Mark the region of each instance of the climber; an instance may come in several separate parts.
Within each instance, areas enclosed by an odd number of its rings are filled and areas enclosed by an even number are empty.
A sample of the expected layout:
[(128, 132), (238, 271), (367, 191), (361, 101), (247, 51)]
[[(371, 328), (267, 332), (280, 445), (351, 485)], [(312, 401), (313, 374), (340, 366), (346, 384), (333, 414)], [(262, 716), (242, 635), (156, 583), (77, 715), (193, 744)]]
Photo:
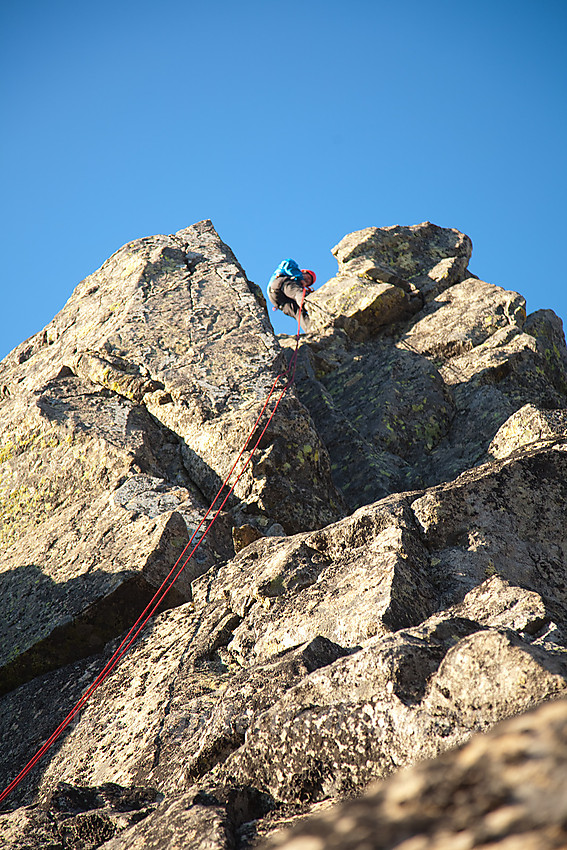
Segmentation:
[[(308, 269), (300, 269), (295, 261), (291, 259), (285, 259), (278, 266), (269, 280), (267, 291), (270, 302), (274, 305), (274, 309), (280, 309), (285, 314), (297, 319), (302, 302), (307, 295), (312, 292), (316, 277), (315, 272)], [(301, 311), (300, 327), (305, 333), (310, 331), (310, 318), (304, 305)]]

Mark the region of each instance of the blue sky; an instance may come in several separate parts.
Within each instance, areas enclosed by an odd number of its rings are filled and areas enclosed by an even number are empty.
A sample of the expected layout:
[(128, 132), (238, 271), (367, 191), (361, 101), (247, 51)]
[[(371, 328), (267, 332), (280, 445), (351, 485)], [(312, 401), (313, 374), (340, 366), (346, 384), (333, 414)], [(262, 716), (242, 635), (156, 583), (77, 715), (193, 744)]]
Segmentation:
[[(426, 220), (465, 231), (474, 242), (471, 270), (484, 279), (524, 294), (529, 311), (549, 306), (567, 321), (567, 292), (563, 259), (567, 229), (566, 131), (567, 5), (563, 0), (387, 3), (380, 0), (254, 0), (197, 2), (129, 0), (91, 3), (22, 1), (3, 5), (0, 21), (3, 131), (1, 135), (2, 235), (0, 357), (50, 321), (78, 283), (124, 243), (139, 237), (174, 231), (209, 217), (253, 280), (263, 285), (280, 259), (289, 256), (317, 271), (319, 284), (333, 275), (337, 265), (329, 250), (348, 232), (372, 225), (413, 224)], [(277, 331), (294, 332), (291, 320), (274, 313)]]

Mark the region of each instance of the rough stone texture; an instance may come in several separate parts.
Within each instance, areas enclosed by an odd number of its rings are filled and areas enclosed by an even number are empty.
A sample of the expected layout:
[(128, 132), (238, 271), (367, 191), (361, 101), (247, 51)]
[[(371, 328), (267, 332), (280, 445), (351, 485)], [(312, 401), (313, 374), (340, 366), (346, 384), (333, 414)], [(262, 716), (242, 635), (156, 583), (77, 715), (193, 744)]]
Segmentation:
[[(336, 249), (340, 273), (313, 297), (335, 313), (300, 343), (297, 390), (303, 404), (290, 390), (238, 489), (162, 610), (44, 758), (10, 796), (0, 817), (0, 842), (18, 848), (193, 847), (252, 850), (261, 838), (287, 826), (309, 830), (306, 818), (419, 760), (431, 759), (487, 732), (501, 720), (567, 695), (567, 450), (565, 425), (567, 357), (561, 322), (550, 310), (526, 316), (523, 297), (475, 278), (467, 269), (471, 241), (460, 232), (428, 225), (373, 229), (349, 235)], [(287, 355), (291, 340), (272, 336), (261, 295), (207, 221), (169, 237), (154, 237), (127, 245), (81, 285), (47, 329), (18, 348), (0, 366), (0, 532), (3, 536), (0, 734), (0, 787), (7, 784), (63, 719), (96, 676), (194, 531)], [(535, 822), (536, 804), (511, 815), (498, 798), (463, 813), (462, 830), (455, 839), (459, 795), (467, 786), (493, 788), (499, 769), (479, 758), (473, 779), (452, 773), (458, 754), (440, 763), (457, 785), (443, 784), (445, 823), (407, 795), (408, 832), (384, 832), (385, 846), (474, 846), (487, 834), (486, 845), (560, 846), (563, 810), (550, 793), (551, 815)], [(547, 742), (546, 721), (536, 717), (532, 738)], [(356, 839), (358, 828), (339, 824), (343, 840)], [(323, 819), (332, 846), (335, 815)], [(543, 750), (546, 771), (561, 777)], [(346, 516), (340, 489), (353, 511)]]
[[(39, 393), (8, 398), (2, 405), (3, 462), (0, 467), (1, 534), (4, 546), (0, 568), (1, 610), (0, 688), (2, 692), (40, 673), (101, 649), (110, 638), (120, 633), (131, 620), (132, 604), (144, 607), (189, 539), (188, 529), (196, 527), (204, 513), (204, 502), (183, 472), (178, 444), (171, 434), (157, 426), (144, 409), (119, 396), (110, 399), (99, 387), (72, 376), (48, 382)], [(171, 595), (167, 604), (178, 604), (190, 597), (190, 580), (230, 550), (222, 534), (212, 535)], [(37, 595), (42, 599), (41, 617), (37, 617)]]
[[(23, 390), (37, 390), (49, 375), (68, 370), (115, 394), (143, 403), (156, 420), (179, 436), (186, 470), (207, 497), (212, 497), (235, 459), (283, 360), (268, 324), (264, 300), (257, 286), (249, 282), (229, 248), (221, 241), (210, 221), (201, 222), (170, 236), (156, 236), (127, 244), (77, 287), (68, 303), (47, 328), (8, 355), (0, 379), (6, 393), (18, 397)], [(293, 529), (321, 524), (339, 515), (338, 505), (331, 509), (332, 487), (326, 476), (326, 454), (303, 408), (293, 399), (293, 392), (286, 397), (260, 451), (235, 490), (250, 511), (273, 516)], [(284, 468), (283, 454), (295, 463)]]
[(324, 287), (309, 297), (309, 305), (315, 308), (311, 313), (313, 328), (317, 330), (329, 327), (345, 329), (351, 338), (363, 341), (381, 328), (405, 318), (421, 305), (421, 299), (412, 299), (402, 287), (389, 283), (381, 283), (355, 276), (340, 276), (326, 283)]
[(333, 250), (339, 266), (337, 276), (309, 297), (309, 303), (315, 308), (310, 311), (314, 330), (324, 333), (337, 328), (345, 328), (350, 338), (362, 341), (370, 337), (380, 329), (406, 318), (421, 308), (426, 298), (431, 297), (457, 281), (463, 280), (472, 249), (470, 238), (456, 230), (443, 228), (426, 222), (419, 225), (407, 227), (368, 228), (347, 235)]
[[(270, 659), (267, 663), (243, 669), (225, 666), (220, 657), (240, 619), (225, 606), (210, 606), (196, 614), (189, 603), (161, 615), (145, 632), (110, 678), (94, 693), (81, 715), (81, 721), (68, 729), (50, 758), (50, 763), (34, 769), (33, 775), (14, 795), (14, 799), (27, 800), (30, 788), (39, 786), (42, 800), (49, 796), (50, 790), (62, 777), (73, 786), (98, 786), (109, 781), (128, 786), (146, 783), (169, 793), (186, 787), (239, 747), (254, 716), (269, 707), (280, 695), (312, 671), (345, 654), (345, 650), (322, 637)], [(15, 740), (12, 752), (0, 754), (0, 770), (3, 777), (12, 773), (14, 759), (24, 764), (62, 718), (49, 712), (49, 705), (58, 705), (58, 694), (69, 707), (101, 669), (102, 660), (92, 659), (35, 680), (40, 696), (32, 735), (29, 729), (29, 705), (38, 705), (38, 693), (29, 682), (4, 698), (0, 729)]]
[(497, 574), (518, 585), (539, 592), (557, 616), (564, 618), (567, 604), (567, 586), (565, 580), (565, 566), (567, 562), (567, 525), (565, 521), (565, 505), (567, 501), (567, 447), (563, 444), (511, 458), (508, 462), (482, 466), (461, 476), (454, 482), (431, 489), (412, 503), (412, 510), (423, 531), (426, 546), (431, 555), (432, 567), (443, 583), (442, 599), (453, 601), (490, 575)]
[[(325, 529), (288, 538), (257, 540), (230, 562), (193, 582), (193, 604), (163, 614), (110, 680), (93, 697), (76, 729), (68, 735), (40, 781), (43, 795), (59, 777), (77, 786), (116, 781), (125, 786), (147, 783), (167, 794), (183, 793), (188, 784), (211, 777), (224, 787), (255, 786), (277, 803), (307, 802), (361, 790), (368, 782), (418, 758), (429, 757), (506, 717), (563, 693), (567, 685), (566, 616), (558, 582), (564, 565), (565, 529), (557, 520), (565, 502), (565, 451), (558, 447), (483, 467), (431, 491), (389, 498)], [(517, 497), (542, 467), (545, 471), (549, 506)], [(13, 693), (5, 714), (12, 724), (24, 696)], [(484, 539), (488, 526), (494, 530), (494, 539)], [(437, 608), (446, 610), (427, 618)]]
[(462, 749), (403, 771), (386, 782), (376, 784), (360, 799), (349, 801), (315, 818), (303, 822), (291, 831), (277, 833), (262, 848), (289, 850), (392, 850), (469, 850), (479, 847), (503, 850), (559, 850), (567, 845), (567, 737), (567, 701), (562, 700), (497, 726), (489, 735), (477, 737)]
[[(78, 286), (66, 305), (46, 328), (14, 350), (0, 366), (0, 537), (5, 553), (1, 564), (2, 638), (0, 692), (4, 693), (27, 679), (99, 650), (131, 621), (131, 610), (143, 609), (202, 520), (207, 505), (234, 462), (284, 359), (268, 326), (264, 301), (209, 222), (202, 222), (172, 236), (158, 236), (129, 243)], [(328, 456), (307, 413), (289, 391), (230, 503), (234, 516), (224, 516), (191, 561), (165, 604), (177, 604), (190, 598), (190, 581), (213, 563), (234, 553), (229, 527), (246, 515), (264, 532), (278, 520), (288, 531), (321, 526), (341, 515), (341, 500), (330, 482)], [(36, 591), (44, 600), (42, 616), (36, 617)]]
[[(299, 355), (298, 394), (309, 409), (330, 453), (333, 477), (352, 509), (393, 492), (427, 486), (449, 480), (494, 454), (489, 447), (498, 430), (518, 409), (528, 404), (540, 410), (559, 410), (567, 408), (567, 350), (561, 322), (549, 309), (526, 316), (524, 297), (471, 276), (466, 267), (470, 253), (470, 241), (461, 233), (427, 224), (409, 228), (372, 228), (349, 235), (335, 248), (340, 273), (309, 297), (316, 331), (305, 338)], [(288, 348), (293, 341), (282, 338), (282, 344)]]
[(487, 453), (489, 458), (500, 459), (507, 457), (519, 448), (552, 442), (556, 442), (558, 438), (567, 438), (567, 410), (541, 410), (528, 403), (510, 416), (498, 431), (491, 442)]
[(474, 731), (483, 731), (500, 720), (567, 691), (567, 656), (549, 657), (547, 651), (495, 630), (474, 631), (476, 625), (470, 621), (436, 618), (415, 630), (385, 638), (307, 678), (256, 719), (248, 732), (244, 746), (232, 755), (215, 775), (227, 784), (254, 785), (280, 802), (309, 801), (359, 792), (374, 778), (386, 776), (405, 764), (437, 755), (441, 750), (463, 743)]
[(149, 788), (124, 788), (114, 783), (108, 783), (98, 788), (87, 787), (75, 788), (66, 783), (59, 783), (44, 808), (30, 807), (19, 809), (14, 817), (0, 816), (0, 841), (3, 847), (16, 848), (20, 850), (40, 850), (64, 848), (75, 850), (100, 846), (116, 834), (125, 830), (132, 824), (139, 824), (156, 806), (162, 795)]
[(339, 273), (362, 275), (374, 280), (395, 281), (396, 277), (411, 284), (427, 295), (436, 293), (463, 278), (472, 250), (472, 244), (469, 237), (455, 229), (439, 227), (429, 222), (411, 226), (372, 227), (346, 235), (332, 251), (339, 264)]
[(124, 832), (103, 845), (106, 850), (145, 850), (149, 848), (171, 848), (171, 850), (185, 850), (190, 847), (199, 850), (231, 850), (235, 847), (234, 834), (224, 808), (216, 801), (201, 794), (188, 793), (163, 806), (155, 817)]
[(192, 584), (196, 608), (225, 601), (242, 619), (228, 647), (231, 657), (241, 665), (262, 659), (322, 635), (340, 645), (354, 647), (374, 635), (422, 621), (436, 608), (437, 596), (427, 574), (428, 557), (419, 537), (414, 519), (404, 499), (394, 500), (364, 509), (337, 524), (315, 532), (281, 540), (267, 538), (247, 548), (235, 559), (209, 572), (202, 581)]

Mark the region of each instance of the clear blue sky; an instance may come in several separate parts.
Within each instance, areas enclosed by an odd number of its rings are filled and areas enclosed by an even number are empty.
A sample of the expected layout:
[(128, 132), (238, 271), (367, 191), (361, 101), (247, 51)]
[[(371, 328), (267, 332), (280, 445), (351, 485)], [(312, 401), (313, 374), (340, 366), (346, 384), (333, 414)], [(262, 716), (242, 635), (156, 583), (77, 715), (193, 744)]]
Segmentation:
[[(278, 262), (288, 256), (319, 272), (318, 284), (333, 275), (337, 265), (329, 250), (344, 234), (370, 225), (414, 224), (426, 220), (465, 231), (474, 241), (471, 269), (482, 278), (526, 295), (529, 311), (549, 306), (567, 321), (565, 257), (567, 227), (566, 132), (567, 4), (562, 0), (477, 0), (473, 3), (363, 0), (210, 0), (206, 3), (189, 0), (100, 0), (96, 3), (23, 0), (3, 5), (1, 16), (2, 294), (0, 356), (43, 327), (63, 305), (77, 283), (126, 242), (142, 236), (173, 232), (203, 218), (211, 218), (223, 239), (231, 246), (251, 279), (263, 285)], [(277, 330), (294, 331), (291, 321), (277, 313)]]

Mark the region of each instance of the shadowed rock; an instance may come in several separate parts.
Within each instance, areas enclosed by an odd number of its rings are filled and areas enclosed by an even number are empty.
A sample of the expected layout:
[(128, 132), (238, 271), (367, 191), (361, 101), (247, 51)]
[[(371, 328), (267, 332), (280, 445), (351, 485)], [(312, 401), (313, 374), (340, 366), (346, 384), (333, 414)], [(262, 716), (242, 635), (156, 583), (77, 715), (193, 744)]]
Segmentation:
[[(44, 330), (14, 350), (0, 366), (0, 382), (4, 388), (0, 406), (0, 536), (5, 552), (0, 570), (10, 591), (3, 596), (2, 663), (10, 665), (0, 683), (2, 692), (38, 674), (99, 650), (110, 637), (120, 633), (132, 616), (128, 609), (117, 615), (117, 596), (125, 597), (120, 585), (132, 586), (131, 611), (143, 607), (179, 557), (236, 458), (283, 361), (268, 324), (263, 300), (209, 222), (202, 222), (174, 235), (142, 239), (122, 247), (97, 271), (79, 285), (63, 309)], [(290, 393), (283, 401), (231, 503), (239, 526), (246, 515), (263, 531), (278, 521), (289, 530), (318, 527), (342, 515), (341, 500), (330, 480), (328, 457), (307, 412)], [(187, 567), (165, 604), (173, 605), (189, 599), (191, 579), (234, 552), (230, 531), (235, 519), (225, 514)], [(35, 596), (29, 593), (40, 586), (45, 592), (41, 617), (35, 617)], [(30, 587), (22, 568), (35, 570), (37, 586)]]
[[(526, 316), (523, 296), (475, 278), (467, 269), (471, 246), (465, 234), (426, 223), (412, 227), (370, 228), (348, 236), (335, 248), (340, 273), (312, 296), (315, 332), (301, 338), (296, 395), (290, 390), (237, 489), (165, 604), (54, 746), (12, 794), (0, 819), (0, 842), (13, 847), (67, 846), (77, 850), (194, 846), (246, 850), (284, 826), (297, 828), (284, 845), (291, 848), (442, 846), (562, 847), (565, 812), (555, 788), (565, 783), (560, 727), (567, 684), (567, 472), (566, 459), (567, 355), (561, 322), (550, 310)], [(2, 627), (0, 787), (10, 781), (88, 688), (185, 545), (238, 454), (270, 386), (295, 347), (295, 338), (273, 337), (261, 294), (207, 221), (174, 234), (139, 240), (121, 249), (82, 284), (46, 330), (21, 345), (0, 366), (0, 533), (5, 547), (0, 572)], [(516, 738), (481, 737), (499, 721), (552, 701)], [(334, 811), (333, 803), (363, 794), (369, 782), (398, 774), (360, 800)]]
[[(465, 268), (470, 255), (470, 241), (461, 233), (427, 224), (408, 228), (371, 228), (348, 235), (334, 250), (339, 263), (339, 274), (311, 295), (315, 332), (304, 339), (299, 357), (298, 390), (329, 450), (333, 478), (352, 509), (400, 490), (429, 486), (452, 479), (484, 459), (499, 428), (526, 403), (542, 411), (567, 407), (567, 352), (561, 321), (548, 309), (526, 317), (524, 297), (473, 277)], [(287, 349), (292, 340), (282, 338)]]

